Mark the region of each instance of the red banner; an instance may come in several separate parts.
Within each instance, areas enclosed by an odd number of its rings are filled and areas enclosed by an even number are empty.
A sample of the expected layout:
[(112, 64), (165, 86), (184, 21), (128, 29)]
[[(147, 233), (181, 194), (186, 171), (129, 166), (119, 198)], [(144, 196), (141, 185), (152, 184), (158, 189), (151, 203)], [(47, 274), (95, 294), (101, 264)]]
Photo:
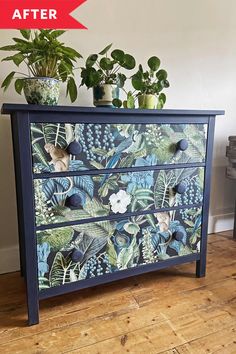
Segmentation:
[(85, 2), (87, 0), (0, 0), (0, 29), (86, 29), (86, 27), (70, 15), (72, 11), (73, 11)]

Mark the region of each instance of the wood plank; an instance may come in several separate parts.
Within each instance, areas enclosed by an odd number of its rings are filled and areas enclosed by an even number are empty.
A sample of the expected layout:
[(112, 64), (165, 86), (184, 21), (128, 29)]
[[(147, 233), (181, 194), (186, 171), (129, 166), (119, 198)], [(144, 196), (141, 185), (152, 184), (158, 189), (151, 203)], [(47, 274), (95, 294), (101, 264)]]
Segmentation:
[[(176, 324), (180, 319), (175, 318), (171, 321), (167, 321), (162, 324), (158, 324), (139, 329), (136, 331), (130, 332), (126, 332), (125, 336), (125, 340), (122, 341), (123, 336), (119, 336), (100, 342), (98, 342), (91, 346), (86, 346), (79, 349), (79, 354), (92, 353), (122, 353), (122, 346), (125, 352), (136, 353), (141, 353), (145, 352), (150, 353), (162, 353), (177, 349), (178, 350), (179, 346), (173, 347), (177, 341), (188, 342), (188, 338), (185, 337), (185, 332), (177, 328), (176, 330)], [(217, 310), (216, 312), (215, 325), (217, 329), (228, 328), (229, 324), (234, 325), (236, 317), (231, 317), (226, 310), (224, 316), (222, 310), (221, 314), (221, 321), (218, 321), (219, 314)], [(202, 330), (203, 321), (199, 319), (205, 311), (199, 311), (198, 318), (193, 318), (192, 322), (194, 325), (193, 332), (196, 328), (199, 334), (203, 334), (204, 336), (208, 333), (212, 334), (212, 329), (205, 326)], [(190, 353), (198, 353), (198, 351), (190, 351)], [(213, 313), (211, 319), (214, 317)], [(209, 327), (210, 325), (210, 319), (209, 321)], [(205, 332), (207, 328), (208, 332)], [(207, 354), (207, 351), (203, 352)]]
[(176, 348), (178, 353), (181, 354), (191, 353), (204, 354), (208, 353), (209, 354), (217, 353), (220, 354), (236, 354), (236, 322), (234, 325), (208, 335), (183, 345)]
[[(233, 301), (235, 295), (226, 290), (232, 289), (236, 279), (228, 279), (223, 283), (209, 286), (209, 289), (188, 291), (184, 294), (180, 294), (173, 298), (172, 296), (159, 300), (141, 308), (132, 308), (124, 313), (115, 312), (101, 316), (99, 314), (95, 317), (90, 319), (85, 317), (81, 318), (80, 312), (54, 319), (42, 323), (29, 329), (25, 327), (21, 329), (20, 333), (11, 332), (8, 338), (9, 332), (5, 333), (5, 339), (7, 342), (7, 346), (3, 345), (0, 346), (0, 351), (7, 352), (7, 348), (10, 340), (13, 340), (11, 347), (15, 350), (15, 345), (22, 348), (22, 354), (29, 347), (33, 346), (36, 338), (39, 343), (49, 342), (53, 347), (55, 343), (51, 337), (51, 329), (60, 345), (63, 350), (73, 350), (75, 345), (81, 347), (89, 344), (93, 344), (101, 340), (106, 341), (112, 333), (112, 336), (120, 335), (126, 331), (128, 332), (139, 331), (148, 327), (165, 322), (170, 326), (170, 322), (179, 323), (178, 329), (182, 337), (181, 324), (186, 323), (186, 310), (187, 308), (189, 317), (193, 311), (208, 311), (209, 306), (213, 308), (220, 306), (225, 302), (229, 303)], [(222, 310), (221, 314), (222, 318), (221, 322), (216, 322), (222, 326), (231, 323), (232, 317), (235, 322), (235, 311), (228, 307), (227, 310)], [(195, 315), (194, 323), (199, 326), (200, 332), (203, 325), (203, 321), (199, 315)], [(71, 343), (64, 342), (64, 338), (71, 336), (71, 332), (76, 340)], [(23, 337), (16, 341), (17, 335)], [(162, 346), (161, 350), (170, 349)], [(217, 310), (217, 316), (219, 316), (219, 310)], [(208, 324), (204, 324), (206, 329)], [(96, 315), (96, 307), (94, 310)]]

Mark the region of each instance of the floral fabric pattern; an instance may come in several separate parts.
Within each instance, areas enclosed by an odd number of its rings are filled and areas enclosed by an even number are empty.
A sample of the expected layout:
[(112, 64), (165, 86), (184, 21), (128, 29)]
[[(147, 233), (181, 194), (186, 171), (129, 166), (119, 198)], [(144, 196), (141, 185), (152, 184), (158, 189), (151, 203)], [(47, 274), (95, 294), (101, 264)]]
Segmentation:
[(109, 201), (111, 205), (111, 208), (112, 212), (116, 213), (120, 213), (122, 214), (126, 212), (127, 211), (127, 207), (131, 202), (131, 197), (126, 191), (122, 190), (121, 189), (118, 193), (114, 193), (109, 197)]
[(189, 254), (199, 252), (199, 246), (201, 231), (201, 208), (193, 208), (189, 209), (182, 209), (174, 211), (135, 216), (114, 221), (110, 220), (75, 225), (62, 228), (45, 230), (37, 232), (38, 251), (39, 289), (42, 290), (51, 287), (58, 286), (75, 281), (87, 279), (142, 265), (163, 261), (171, 257), (183, 256)]
[[(51, 158), (44, 148), (45, 144), (51, 144), (60, 148), (66, 150), (71, 142), (76, 141), (80, 147), (78, 155), (70, 155), (69, 171), (82, 171), (86, 169), (104, 169), (132, 167), (151, 166), (161, 164), (168, 164), (198, 162), (204, 162), (205, 157), (207, 130), (207, 125), (201, 124), (81, 124), (71, 124), (63, 123), (59, 124), (51, 123), (31, 123), (31, 129), (32, 145), (33, 167), (34, 173), (47, 172), (55, 172), (54, 165), (49, 163)], [(188, 140), (188, 148), (184, 151), (176, 151), (177, 143), (183, 139)]]
[[(45, 230), (37, 230), (38, 278), (40, 290), (107, 274), (142, 265), (163, 261), (171, 257), (177, 257), (199, 252), (201, 244), (201, 226), (204, 177), (204, 167), (171, 168), (161, 169), (153, 168), (159, 165), (205, 162), (207, 131), (207, 124), (108, 124), (31, 123), (32, 152), (34, 179), (34, 187), (36, 226), (47, 225)], [(178, 142), (184, 138), (187, 149), (183, 152), (177, 148)], [(53, 172), (68, 172), (58, 177), (53, 177)], [(61, 227), (57, 224), (68, 225), (72, 220), (75, 225)], [(41, 173), (52, 173), (49, 178)], [(70, 171), (79, 173), (70, 175)]]
[[(69, 179), (66, 177), (42, 179), (38, 179), (34, 180), (35, 199), (36, 225), (49, 224), (93, 218), (115, 214), (119, 215), (128, 212), (140, 212), (143, 210), (150, 210), (180, 206), (201, 204), (203, 198), (204, 168), (201, 167), (197, 168), (190, 167), (181, 169), (161, 170), (137, 171), (122, 173), (90, 175), (74, 176)], [(186, 190), (183, 194), (179, 194), (175, 191), (175, 187), (180, 183), (184, 183)], [(70, 205), (71, 199), (76, 201), (77, 205)], [(70, 190), (71, 180), (73, 186)]]

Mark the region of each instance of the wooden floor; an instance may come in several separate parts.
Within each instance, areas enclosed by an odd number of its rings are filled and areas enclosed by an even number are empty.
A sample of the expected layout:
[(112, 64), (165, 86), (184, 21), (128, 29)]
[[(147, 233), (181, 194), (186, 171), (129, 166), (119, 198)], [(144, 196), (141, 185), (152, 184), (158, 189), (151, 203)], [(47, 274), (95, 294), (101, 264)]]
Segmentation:
[(123, 353), (163, 353), (167, 354), (206, 353), (214, 353), (225, 354), (236, 353), (236, 242), (232, 240), (232, 232), (227, 232), (209, 236), (207, 278), (195, 279), (195, 264), (190, 264), (176, 267), (166, 270), (131, 278), (110, 284), (47, 300), (41, 302), (40, 310), (41, 320), (39, 325), (28, 327), (27, 323), (24, 284), (18, 272), (0, 276), (0, 353), (31, 353), (39, 354), (46, 353), (79, 353), (83, 354), (98, 353), (102, 354)]

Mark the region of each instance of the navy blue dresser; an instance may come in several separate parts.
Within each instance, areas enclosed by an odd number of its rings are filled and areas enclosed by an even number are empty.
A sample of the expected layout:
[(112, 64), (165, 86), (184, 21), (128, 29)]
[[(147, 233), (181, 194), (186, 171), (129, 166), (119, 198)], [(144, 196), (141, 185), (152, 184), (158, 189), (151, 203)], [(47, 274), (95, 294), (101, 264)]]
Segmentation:
[(5, 104), (2, 109), (3, 114), (11, 114), (17, 194), (21, 273), (26, 279), (28, 302), (29, 325), (39, 323), (39, 300), (84, 288), (188, 262), (196, 261), (196, 274), (199, 278), (205, 275), (208, 219), (211, 169), (215, 116), (225, 113), (221, 111), (149, 110), (136, 110), (72, 107), (23, 105)]

